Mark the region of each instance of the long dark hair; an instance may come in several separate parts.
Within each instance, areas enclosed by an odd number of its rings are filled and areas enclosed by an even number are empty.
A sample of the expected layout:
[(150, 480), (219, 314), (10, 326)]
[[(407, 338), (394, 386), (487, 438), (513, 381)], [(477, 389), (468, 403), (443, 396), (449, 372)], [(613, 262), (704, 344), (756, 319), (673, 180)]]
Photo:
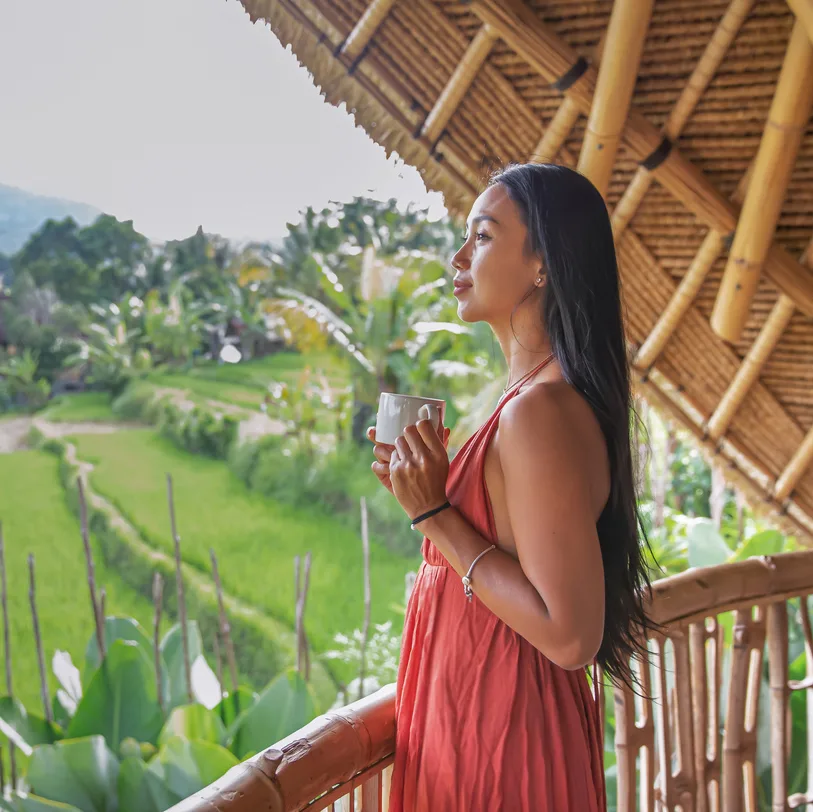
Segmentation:
[(608, 449), (611, 477), (610, 496), (597, 524), (605, 577), (605, 633), (596, 659), (613, 681), (631, 685), (638, 682), (629, 661), (642, 655), (646, 630), (652, 627), (644, 609), (650, 586), (644, 548), (649, 544), (637, 501), (633, 434), (637, 415), (633, 406), (622, 314), (619, 279), (612, 230), (604, 200), (588, 179), (573, 170), (550, 164), (513, 164), (493, 175), (489, 185), (501, 183), (518, 208), (528, 232), (528, 251), (542, 258), (547, 279), (542, 293), (542, 318), (556, 358), (567, 382), (583, 395), (592, 408), (600, 424)]

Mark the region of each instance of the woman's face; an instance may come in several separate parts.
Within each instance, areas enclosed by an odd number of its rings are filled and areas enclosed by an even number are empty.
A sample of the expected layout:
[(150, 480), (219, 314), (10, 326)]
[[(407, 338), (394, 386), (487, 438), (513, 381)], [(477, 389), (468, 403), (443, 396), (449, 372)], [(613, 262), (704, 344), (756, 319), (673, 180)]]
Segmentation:
[(458, 301), (458, 315), (464, 321), (470, 323), (484, 321), (497, 328), (510, 322), (511, 316), (519, 304), (535, 286), (542, 275), (542, 261), (527, 251), (527, 230), (520, 217), (519, 211), (503, 186), (497, 183), (483, 192), (474, 203), (467, 224), (467, 235), (464, 243), (451, 260), (455, 271), (454, 294)]

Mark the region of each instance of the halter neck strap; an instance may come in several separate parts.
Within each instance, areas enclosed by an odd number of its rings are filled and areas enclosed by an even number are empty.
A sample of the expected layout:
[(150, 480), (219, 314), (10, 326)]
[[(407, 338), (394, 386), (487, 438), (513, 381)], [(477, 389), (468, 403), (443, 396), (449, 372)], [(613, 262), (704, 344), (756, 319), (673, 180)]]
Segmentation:
[(552, 352), (539, 364), (524, 375), (507, 390), (504, 393), (503, 397), (507, 398), (517, 392), (522, 384), (546, 367), (546, 366), (556, 358)]

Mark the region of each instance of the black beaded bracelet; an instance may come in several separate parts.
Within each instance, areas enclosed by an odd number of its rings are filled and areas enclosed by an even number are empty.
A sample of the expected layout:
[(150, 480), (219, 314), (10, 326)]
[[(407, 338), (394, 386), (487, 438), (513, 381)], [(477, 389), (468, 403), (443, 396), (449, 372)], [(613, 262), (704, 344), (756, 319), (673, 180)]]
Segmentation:
[(450, 501), (446, 501), (444, 504), (417, 517), (411, 523), (411, 528), (415, 530), (416, 525), (446, 509), (451, 507)]

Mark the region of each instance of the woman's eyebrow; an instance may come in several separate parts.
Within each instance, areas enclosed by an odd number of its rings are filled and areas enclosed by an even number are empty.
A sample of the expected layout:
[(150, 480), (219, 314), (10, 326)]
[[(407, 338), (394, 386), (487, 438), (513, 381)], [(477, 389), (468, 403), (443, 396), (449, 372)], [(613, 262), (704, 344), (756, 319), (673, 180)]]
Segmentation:
[(472, 219), (468, 226), (470, 228), (482, 222), (491, 222), (495, 224), (495, 225), (499, 225), (499, 222), (493, 217), (487, 214), (483, 214), (473, 218)]

